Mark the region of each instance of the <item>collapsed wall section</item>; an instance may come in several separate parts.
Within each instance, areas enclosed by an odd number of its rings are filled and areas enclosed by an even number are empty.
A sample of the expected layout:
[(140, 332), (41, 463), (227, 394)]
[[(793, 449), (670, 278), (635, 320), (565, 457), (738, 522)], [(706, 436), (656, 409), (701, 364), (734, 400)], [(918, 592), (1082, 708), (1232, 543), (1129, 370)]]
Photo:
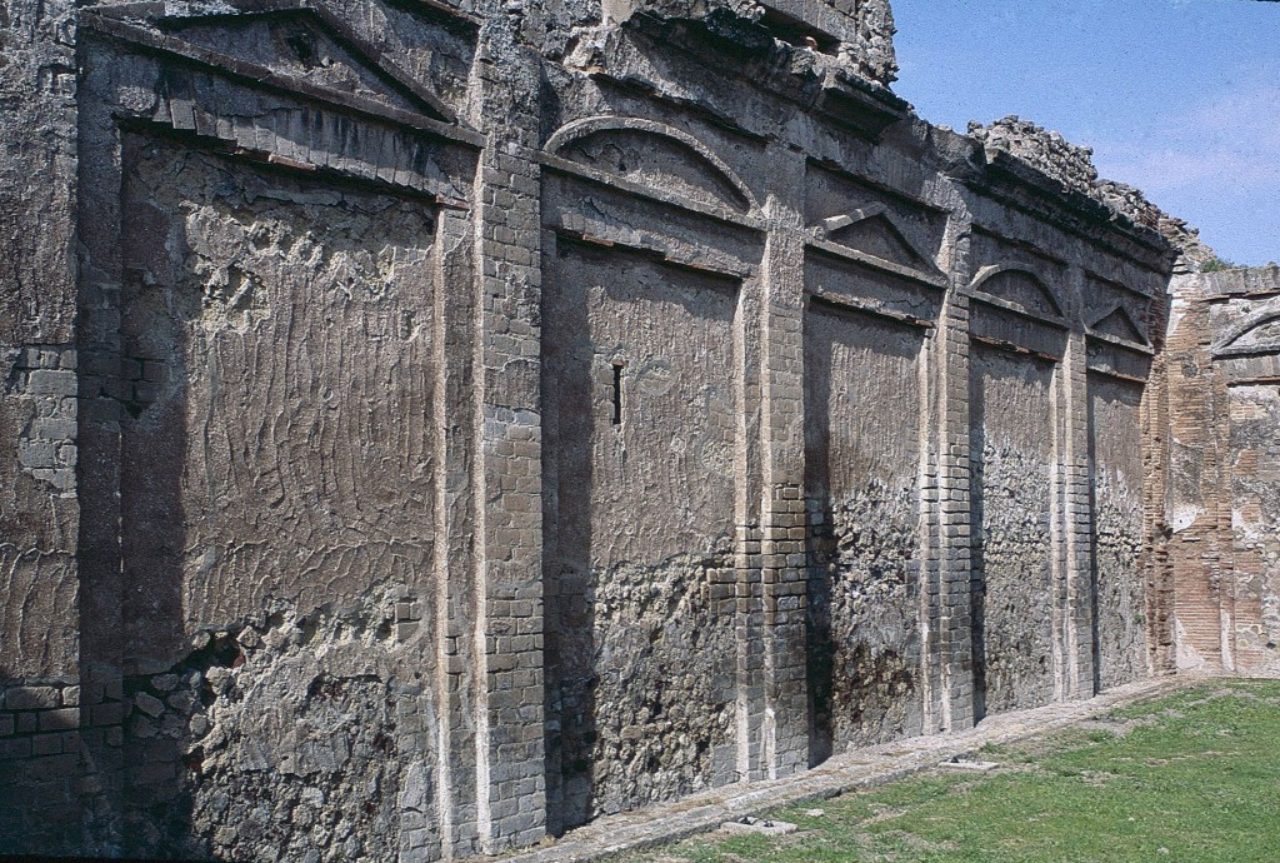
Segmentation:
[(749, 41), (772, 40), (836, 58), (849, 72), (886, 87), (897, 79), (898, 67), (893, 41), (896, 30), (889, 0), (710, 0), (601, 0), (600, 5), (605, 23), (622, 23), (639, 14), (704, 23), (712, 32)]

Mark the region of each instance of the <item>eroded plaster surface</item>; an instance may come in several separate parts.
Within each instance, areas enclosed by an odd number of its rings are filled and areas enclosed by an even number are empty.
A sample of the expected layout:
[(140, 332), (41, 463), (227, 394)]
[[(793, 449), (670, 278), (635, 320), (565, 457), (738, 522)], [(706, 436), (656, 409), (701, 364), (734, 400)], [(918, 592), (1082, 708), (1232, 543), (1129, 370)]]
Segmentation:
[(0, 280), (0, 851), (283, 861), (463, 859), (531, 845), (594, 819), (731, 783), (782, 777), (857, 747), (966, 728), (992, 714), (1073, 698), (1183, 665), (1273, 672), (1277, 630), (1274, 468), (1275, 274), (1192, 275), (1208, 250), (1133, 189), (1099, 179), (1086, 151), (1016, 117), (961, 135), (929, 125), (888, 89), (896, 73), (891, 9), (881, 0), (438, 2), (11, 3), (0, 20), (0, 128), (14, 144), (0, 161)]

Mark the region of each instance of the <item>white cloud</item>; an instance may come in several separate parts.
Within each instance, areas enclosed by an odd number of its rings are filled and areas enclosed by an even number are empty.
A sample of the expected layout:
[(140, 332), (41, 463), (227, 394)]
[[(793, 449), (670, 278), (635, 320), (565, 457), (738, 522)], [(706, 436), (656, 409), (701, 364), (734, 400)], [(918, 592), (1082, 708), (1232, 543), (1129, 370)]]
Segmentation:
[(1280, 65), (1273, 68), (1253, 70), (1229, 90), (1197, 99), (1136, 140), (1102, 143), (1095, 147), (1096, 162), (1102, 175), (1129, 183), (1158, 196), (1161, 192), (1186, 191), (1198, 186), (1211, 186), (1219, 192), (1257, 190), (1259, 186), (1280, 188)]

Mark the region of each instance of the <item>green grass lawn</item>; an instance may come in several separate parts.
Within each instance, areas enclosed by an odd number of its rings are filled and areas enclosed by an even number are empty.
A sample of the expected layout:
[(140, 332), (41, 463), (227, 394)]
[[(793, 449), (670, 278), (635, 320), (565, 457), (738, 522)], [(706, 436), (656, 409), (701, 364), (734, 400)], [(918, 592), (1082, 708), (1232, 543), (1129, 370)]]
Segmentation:
[(1002, 765), (988, 774), (932, 773), (870, 791), (774, 811), (768, 817), (798, 823), (800, 832), (779, 838), (710, 834), (625, 859), (631, 863), (784, 863), (859, 863), (864, 860), (909, 863), (1042, 863), (1156, 861), (1172, 863), (1278, 863), (1280, 859), (1280, 682), (1225, 682), (1209, 684), (1120, 710), (1100, 720), (1047, 737), (1007, 747), (986, 747), (979, 757)]

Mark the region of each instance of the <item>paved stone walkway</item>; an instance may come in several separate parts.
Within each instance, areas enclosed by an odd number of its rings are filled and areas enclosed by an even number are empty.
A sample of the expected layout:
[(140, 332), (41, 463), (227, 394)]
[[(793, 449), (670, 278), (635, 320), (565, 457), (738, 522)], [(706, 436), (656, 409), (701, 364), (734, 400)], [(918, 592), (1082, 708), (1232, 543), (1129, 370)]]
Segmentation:
[(779, 780), (727, 786), (667, 804), (657, 805), (600, 819), (570, 832), (556, 842), (499, 859), (504, 863), (587, 863), (625, 852), (639, 850), (718, 828), (721, 823), (784, 805), (827, 798), (888, 783), (925, 771), (957, 756), (973, 752), (988, 743), (1007, 743), (1067, 727), (1136, 701), (1201, 682), (1206, 678), (1184, 676), (1143, 681), (1110, 690), (1088, 701), (1062, 703), (989, 717), (976, 728), (960, 733), (914, 738), (834, 757), (815, 769)]

